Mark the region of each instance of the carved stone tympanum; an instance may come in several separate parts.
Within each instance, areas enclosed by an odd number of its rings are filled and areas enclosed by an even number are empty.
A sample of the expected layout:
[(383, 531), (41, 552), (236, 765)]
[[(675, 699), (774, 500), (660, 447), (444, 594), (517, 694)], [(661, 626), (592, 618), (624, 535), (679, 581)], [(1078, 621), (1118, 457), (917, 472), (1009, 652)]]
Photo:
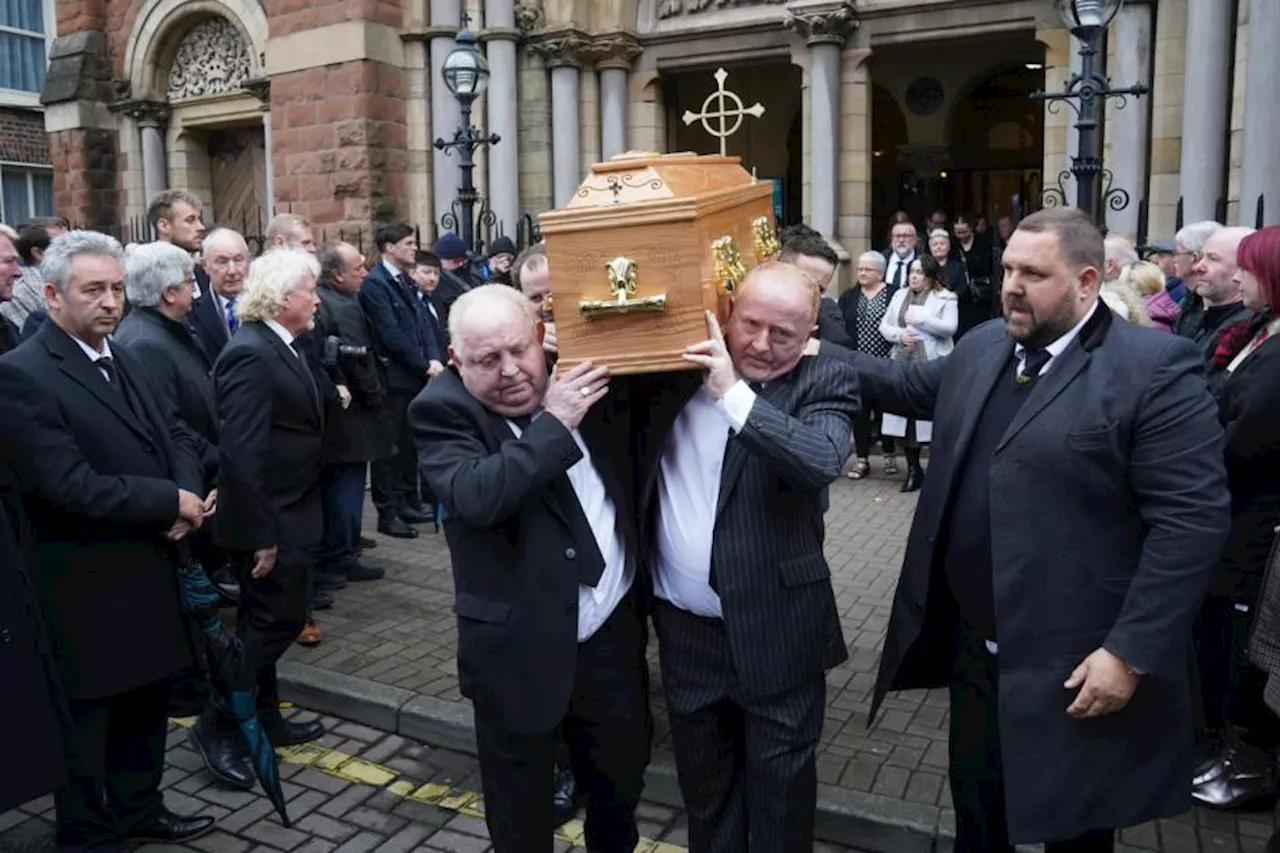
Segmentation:
[(672, 18), (684, 15), (694, 15), (705, 11), (750, 6), (779, 5), (787, 0), (656, 0), (657, 19), (664, 19)]
[(230, 21), (221, 17), (212, 17), (199, 22), (184, 36), (177, 48), (170, 73), (167, 97), (172, 101), (239, 91), (252, 72), (251, 56), (239, 31)]

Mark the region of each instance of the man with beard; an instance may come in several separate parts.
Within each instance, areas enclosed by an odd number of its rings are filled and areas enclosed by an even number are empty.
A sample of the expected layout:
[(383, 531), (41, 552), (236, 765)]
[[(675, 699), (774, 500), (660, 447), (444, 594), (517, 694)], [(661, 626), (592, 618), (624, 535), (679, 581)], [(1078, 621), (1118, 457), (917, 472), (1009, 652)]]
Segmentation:
[(890, 289), (890, 295), (898, 289), (907, 285), (910, 267), (916, 258), (919, 238), (915, 225), (908, 221), (895, 223), (891, 230), (891, 248), (885, 255), (886, 260), (885, 279)]
[(1207, 363), (1211, 361), (1218, 342), (1219, 332), (1226, 327), (1249, 319), (1253, 312), (1243, 304), (1239, 283), (1236, 279), (1237, 265), (1236, 261), (1237, 251), (1242, 240), (1252, 233), (1253, 229), (1242, 227), (1221, 228), (1208, 238), (1192, 265), (1191, 272), (1193, 279), (1197, 282), (1196, 291), (1203, 305), (1203, 311), (1191, 335), (1186, 335), (1199, 345)]
[[(9, 236), (0, 232), (0, 303), (6, 303), (12, 298), (14, 283), (20, 274), (17, 249)], [(20, 337), (20, 329), (8, 317), (0, 316), (0, 355), (17, 347)]]
[(1195, 760), (1189, 660), (1191, 630), (1229, 526), (1221, 431), (1197, 349), (1182, 339), (1114, 320), (1098, 298), (1104, 258), (1102, 234), (1076, 209), (1045, 209), (1022, 220), (1004, 252), (1003, 318), (978, 326), (945, 358), (912, 366), (851, 354), (868, 394), (888, 410), (934, 422), (931, 468), (914, 518), (884, 649), (871, 716), (888, 690), (951, 687), (950, 775), (959, 853), (1013, 851), (1013, 844), (1046, 842), (1047, 853), (1112, 850), (1114, 829), (1181, 813), (1190, 805), (1189, 775)]

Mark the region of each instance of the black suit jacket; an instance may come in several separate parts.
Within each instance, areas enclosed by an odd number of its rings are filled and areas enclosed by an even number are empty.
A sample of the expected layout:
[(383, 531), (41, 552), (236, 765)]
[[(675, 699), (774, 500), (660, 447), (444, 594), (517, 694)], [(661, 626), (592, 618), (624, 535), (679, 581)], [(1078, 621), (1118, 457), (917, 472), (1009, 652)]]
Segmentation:
[[(1000, 676), (998, 704), (1011, 838), (1015, 843), (1065, 839), (1088, 827), (1123, 827), (1178, 813), (1190, 805), (1189, 784), (1195, 758), (1189, 671), (1191, 630), (1228, 529), (1229, 500), (1223, 464), (1223, 436), (1195, 346), (1177, 337), (1116, 320), (1101, 304), (1079, 335), (1036, 382), (984, 470), (964, 474), (966, 457), (986, 401), (998, 381), (1012, 381), (1013, 347), (1000, 320), (977, 327), (945, 358), (913, 366), (853, 353), (860, 380), (885, 411), (931, 420), (934, 430), (929, 472), (914, 516), (884, 647), (872, 713), (887, 690), (940, 687), (950, 683), (956, 618), (944, 566), (951, 501), (964, 476), (986, 476), (989, 480), (993, 580)], [(1145, 674), (1126, 709), (1096, 720), (1076, 721), (1064, 712), (1075, 694), (1062, 684), (1083, 659), (1101, 646)]]
[(1273, 529), (1280, 519), (1280, 338), (1271, 337), (1256, 349), (1224, 380), (1219, 399), (1219, 415), (1226, 437), (1225, 460), (1232, 505), (1232, 528), (1213, 587), (1214, 593), (1234, 597), (1237, 601), (1256, 602), (1269, 549), (1274, 536)]
[(820, 301), (817, 336), (819, 340), (827, 341), (848, 348), (854, 346), (851, 334), (846, 327), (845, 319), (836, 300), (823, 297)]
[(21, 340), (21, 331), (6, 317), (0, 317), (0, 355), (4, 354), (17, 347)]
[(5, 417), (0, 422), (0, 461), (16, 475), (34, 537), (32, 572), (62, 680), (68, 694), (76, 698), (102, 698), (166, 677), (189, 663), (191, 656), (175, 582), (176, 552), (163, 535), (178, 517), (178, 488), (201, 492), (201, 468), (187, 432), (179, 428), (142, 378), (142, 365), (123, 347), (111, 351), (117, 365), (128, 378), (147, 417), (140, 421), (70, 336), (52, 322), (45, 324), (30, 343), (0, 358), (0, 399), (5, 400)]
[(432, 351), (425, 327), (424, 310), (413, 288), (394, 278), (384, 263), (378, 263), (369, 273), (361, 287), (358, 300), (370, 320), (380, 356), (386, 358), (388, 391), (395, 395), (410, 396), (417, 394), (426, 382), (430, 359), (443, 360), (443, 353)]
[(139, 308), (122, 320), (111, 342), (127, 346), (141, 357), (149, 376), (174, 404), (182, 421), (212, 445), (217, 443), (217, 412), (211, 373), (212, 361), (203, 346), (186, 324), (169, 319), (152, 308)]
[(275, 545), (282, 551), (296, 551), (317, 545), (323, 534), (323, 517), (319, 484), (322, 459), (323, 410), (318, 387), (305, 358), (295, 353), (274, 331), (263, 323), (245, 322), (214, 364), (214, 379), (220, 417), (219, 509), (215, 520), (215, 543), (231, 551), (250, 552)]
[(231, 336), (225, 315), (222, 310), (220, 301), (211, 286), (205, 285), (202, 289), (201, 295), (193, 301), (188, 321), (209, 359), (215, 360), (230, 340)]
[[(567, 711), (576, 668), (579, 573), (582, 562), (604, 562), (566, 473), (583, 455), (569, 430), (548, 414), (535, 419), (518, 440), (504, 419), (484, 408), (467, 390), (452, 368), (434, 379), (411, 404), (409, 413), (424, 476), (448, 512), (444, 525), (452, 558), (458, 622), (458, 665), (462, 694), (498, 709), (507, 728), (517, 732), (546, 732), (555, 726)], [(629, 557), (635, 553), (634, 512), (615, 448), (604, 437), (610, 423), (625, 424), (625, 415), (608, 406), (597, 406), (579, 429), (615, 509)]]
[[(851, 451), (852, 422), (860, 403), (855, 372), (842, 359), (820, 356), (804, 358), (790, 374), (763, 386), (742, 431), (731, 438), (724, 457), (713, 538), (712, 560), (734, 665), (744, 689), (761, 696), (778, 694), (822, 674), (848, 657), (823, 548), (825, 533), (823, 514), (829, 484), (837, 478)], [(654, 571), (659, 464), (673, 422), (702, 381), (700, 372), (632, 379), (630, 408), (637, 420), (638, 445), (631, 452), (644, 468), (642, 535), (646, 565)]]

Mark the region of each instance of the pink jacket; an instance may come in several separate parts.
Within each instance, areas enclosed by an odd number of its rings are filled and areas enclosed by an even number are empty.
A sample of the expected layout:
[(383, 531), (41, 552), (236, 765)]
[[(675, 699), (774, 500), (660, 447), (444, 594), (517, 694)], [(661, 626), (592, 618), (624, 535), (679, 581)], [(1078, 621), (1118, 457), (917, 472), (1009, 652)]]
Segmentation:
[(1180, 312), (1180, 308), (1165, 289), (1144, 299), (1144, 304), (1148, 311), (1154, 328), (1168, 332), (1172, 332), (1172, 327)]

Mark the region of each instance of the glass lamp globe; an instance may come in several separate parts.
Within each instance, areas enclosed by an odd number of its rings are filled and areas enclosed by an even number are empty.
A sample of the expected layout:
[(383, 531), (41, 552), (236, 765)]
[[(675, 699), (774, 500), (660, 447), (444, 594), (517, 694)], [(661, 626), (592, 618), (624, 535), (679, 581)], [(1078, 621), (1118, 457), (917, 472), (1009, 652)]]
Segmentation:
[(1123, 4), (1124, 0), (1053, 0), (1053, 4), (1067, 28), (1073, 32), (1081, 30), (1094, 31), (1105, 29), (1111, 23)]
[(449, 90), (459, 99), (474, 99), (483, 93), (487, 87), (490, 73), (488, 65), (483, 55), (476, 47), (476, 38), (470, 30), (463, 28), (456, 37), (456, 48), (447, 55), (442, 67), (442, 75)]

